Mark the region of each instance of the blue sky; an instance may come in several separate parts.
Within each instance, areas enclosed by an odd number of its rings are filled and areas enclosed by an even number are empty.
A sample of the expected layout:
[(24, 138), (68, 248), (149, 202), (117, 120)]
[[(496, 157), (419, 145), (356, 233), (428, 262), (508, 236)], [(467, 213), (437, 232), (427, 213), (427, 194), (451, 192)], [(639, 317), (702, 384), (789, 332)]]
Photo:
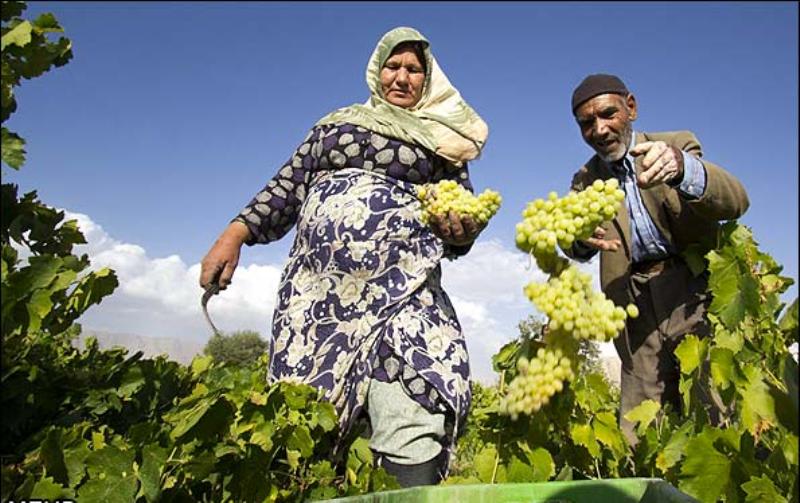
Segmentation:
[[(276, 172), (318, 118), (336, 108), (366, 99), (365, 65), (380, 35), (397, 25), (413, 26), (425, 34), (446, 75), (491, 127), (483, 157), (470, 166), (475, 187), (499, 190), (504, 206), (480, 238), (476, 257), (445, 268), (445, 285), (462, 304), (472, 353), (483, 359), (513, 334), (516, 322), (534, 309), (523, 304), (519, 284), (497, 284), (498, 257), (506, 257), (518, 267), (524, 260), (514, 249), (514, 227), (526, 202), (554, 190), (565, 193), (573, 172), (592, 154), (581, 139), (568, 107), (571, 92), (585, 75), (599, 72), (618, 73), (637, 97), (640, 115), (634, 127), (647, 131), (692, 129), (701, 141), (707, 158), (734, 173), (748, 189), (752, 207), (740, 221), (752, 228), (763, 249), (784, 265), (787, 276), (798, 277), (798, 6), (789, 2), (626, 3), (608, 2), (525, 3), (521, 2), (356, 2), (268, 3), (250, 2), (30, 2), (25, 18), (53, 11), (73, 43), (73, 61), (17, 88), (18, 111), (5, 125), (28, 139), (28, 162), (18, 174), (3, 167), (3, 179), (18, 182), (24, 190), (37, 189), (44, 202), (83, 216), (81, 221), (93, 226), (98, 261), (129, 269), (114, 299), (99, 306), (83, 325), (168, 336), (206, 337), (198, 312), (180, 311), (176, 306), (200, 293), (169, 281), (192, 283), (197, 265), (224, 226)], [(238, 302), (216, 299), (224, 327), (235, 330), (242, 302), (254, 305), (253, 328), (265, 333), (274, 292), (257, 296), (254, 292), (270, 289), (291, 245), (292, 235), (275, 244), (244, 249), (240, 270), (260, 276)], [(157, 309), (147, 302), (182, 288), (187, 291)], [(178, 275), (171, 280), (152, 276), (161, 266)], [(139, 260), (135, 268), (122, 258), (127, 252)]]

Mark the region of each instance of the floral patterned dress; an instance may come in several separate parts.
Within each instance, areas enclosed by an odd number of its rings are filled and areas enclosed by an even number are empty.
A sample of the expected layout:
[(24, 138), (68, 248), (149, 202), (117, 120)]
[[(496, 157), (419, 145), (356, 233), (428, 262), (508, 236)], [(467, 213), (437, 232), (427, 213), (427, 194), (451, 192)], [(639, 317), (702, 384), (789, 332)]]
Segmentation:
[(408, 395), (432, 412), (443, 412), (463, 423), (470, 404), (469, 367), (466, 345), (455, 312), (440, 283), (440, 261), (466, 253), (469, 249), (445, 246), (419, 218), (421, 208), (416, 194), (420, 184), (453, 178), (471, 191), (467, 167), (455, 169), (425, 149), (346, 123), (315, 126), (289, 160), (236, 218), (248, 226), (251, 236), (249, 245), (277, 240), (296, 224), (297, 234), (281, 279), (273, 321), (273, 341), (269, 378), (303, 382), (322, 389), (339, 412), (342, 437), (347, 433), (363, 408), (370, 377), (386, 382), (400, 381)]

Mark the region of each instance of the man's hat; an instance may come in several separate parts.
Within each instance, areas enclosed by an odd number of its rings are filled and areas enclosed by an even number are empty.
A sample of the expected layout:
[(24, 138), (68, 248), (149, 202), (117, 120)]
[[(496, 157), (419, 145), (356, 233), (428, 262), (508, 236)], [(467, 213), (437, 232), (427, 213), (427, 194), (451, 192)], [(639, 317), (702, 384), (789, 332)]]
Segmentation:
[(586, 77), (574, 90), (572, 96), (572, 109), (573, 113), (584, 102), (598, 95), (612, 93), (616, 94), (627, 95), (629, 92), (624, 83), (617, 76), (606, 74), (594, 74)]

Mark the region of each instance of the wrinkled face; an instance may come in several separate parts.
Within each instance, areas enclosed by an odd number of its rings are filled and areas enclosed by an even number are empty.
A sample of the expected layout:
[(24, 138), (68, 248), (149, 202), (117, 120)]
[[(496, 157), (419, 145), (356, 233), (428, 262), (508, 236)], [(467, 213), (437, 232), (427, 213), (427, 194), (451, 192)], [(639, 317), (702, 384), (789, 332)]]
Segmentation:
[(400, 44), (386, 61), (380, 73), (381, 90), (386, 101), (394, 105), (404, 108), (410, 108), (417, 104), (421, 98), (425, 80), (425, 70), (423, 64), (411, 46)]
[(637, 116), (635, 97), (631, 94), (624, 96), (617, 94), (604, 94), (595, 97), (581, 104), (575, 111), (575, 118), (580, 128), (583, 139), (597, 154), (600, 158), (607, 162), (614, 162), (620, 160), (626, 153), (631, 140), (632, 124)]

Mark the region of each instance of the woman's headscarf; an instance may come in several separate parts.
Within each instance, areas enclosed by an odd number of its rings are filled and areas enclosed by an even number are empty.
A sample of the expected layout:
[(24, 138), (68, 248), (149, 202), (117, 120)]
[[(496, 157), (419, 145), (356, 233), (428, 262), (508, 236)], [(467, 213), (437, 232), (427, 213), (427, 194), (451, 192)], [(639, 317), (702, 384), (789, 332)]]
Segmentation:
[[(427, 39), (416, 30), (406, 27), (398, 27), (388, 32), (381, 38), (373, 52), (367, 65), (366, 78), (371, 95), (366, 103), (353, 105), (336, 110), (322, 118), (317, 125), (339, 122), (346, 122), (361, 126), (384, 135), (423, 146), (460, 167), (463, 163), (479, 156), (488, 135), (488, 126), (464, 100), (442, 71), (431, 53)], [(380, 72), (395, 47), (404, 42), (418, 42), (422, 44), (426, 62), (426, 74), (423, 92), (419, 102), (413, 107), (407, 109), (391, 104), (383, 97), (380, 80)]]

